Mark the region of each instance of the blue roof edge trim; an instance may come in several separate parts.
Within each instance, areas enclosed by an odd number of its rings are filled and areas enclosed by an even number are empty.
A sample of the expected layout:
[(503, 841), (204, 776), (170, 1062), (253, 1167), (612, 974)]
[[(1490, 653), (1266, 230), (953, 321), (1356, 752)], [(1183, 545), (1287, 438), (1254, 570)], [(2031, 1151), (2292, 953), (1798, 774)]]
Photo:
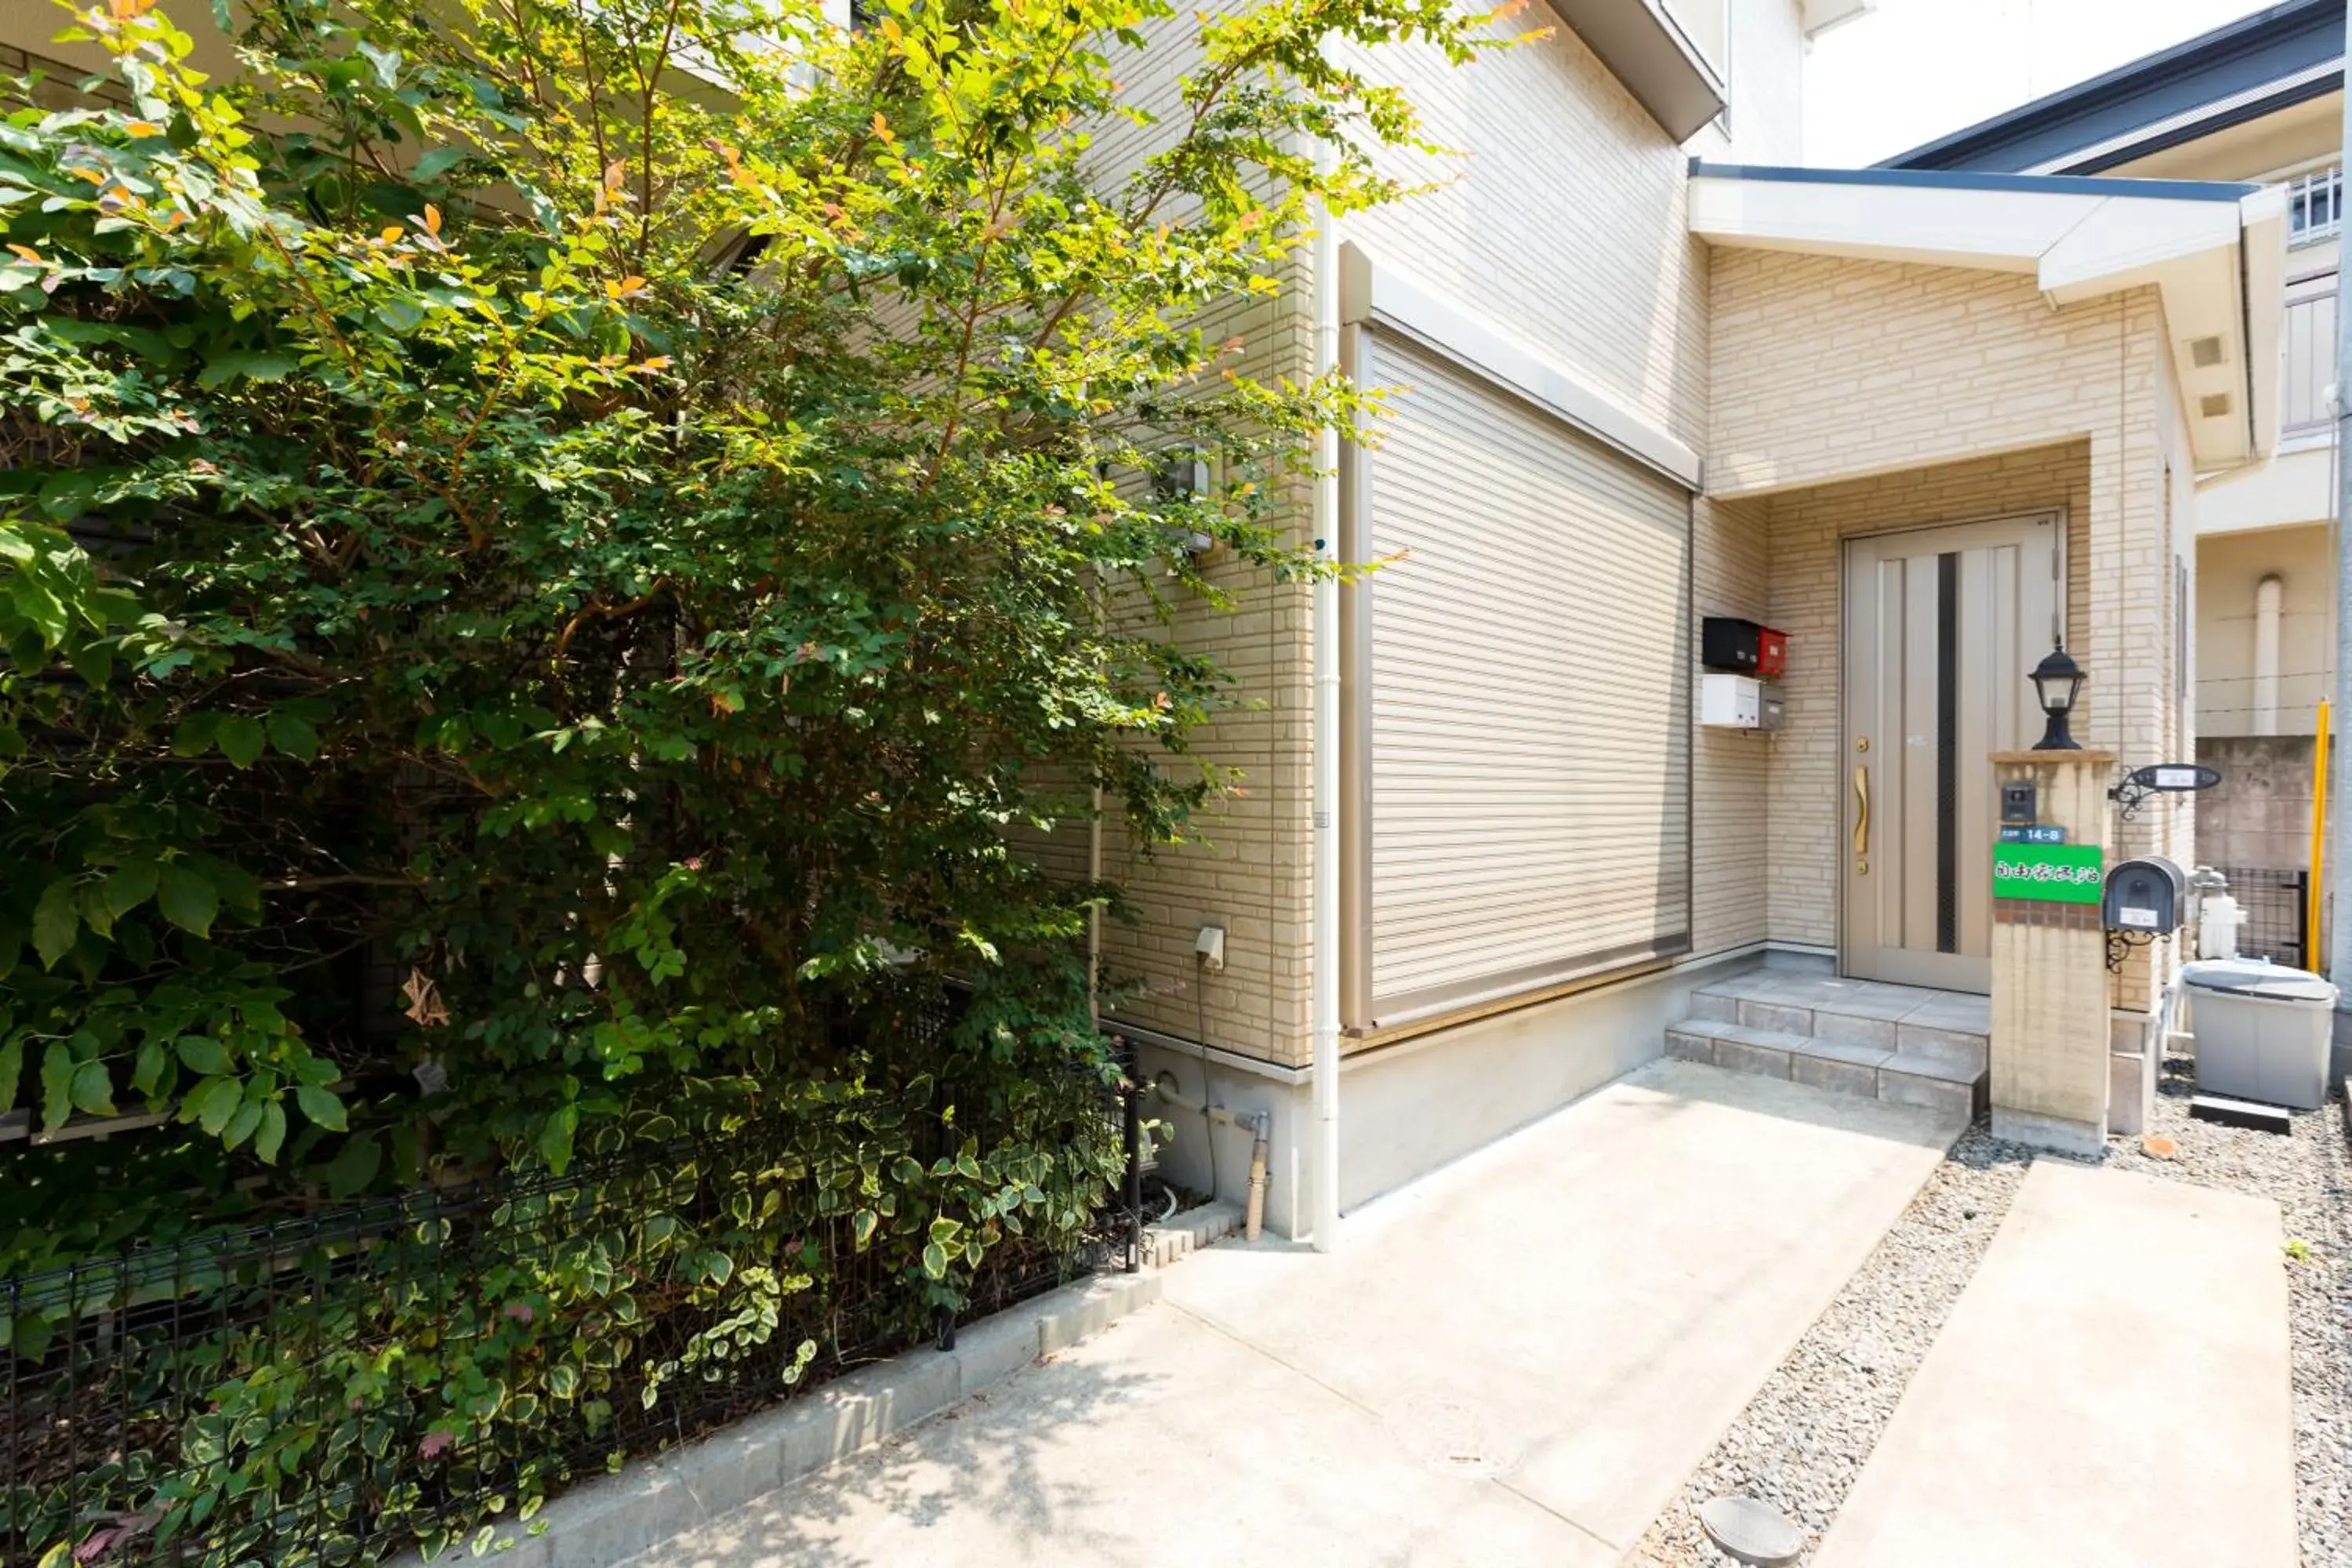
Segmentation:
[(2019, 174), (1961, 170), (1850, 169), (1720, 163), (1693, 156), (1688, 169), (1691, 176), (1775, 183), (1986, 191), (2069, 195), (2092, 195), (2235, 203), (2263, 187), (2250, 183), (2148, 179), (2056, 174)]
[(2080, 159), (2079, 165), (2084, 174), (2095, 174), (2107, 168), (2188, 143), (2315, 99), (2343, 90), (2344, 74), (2340, 68), (2334, 73), (2275, 91), (2225, 110), (2217, 111), (2164, 132), (2152, 133), (2110, 152)]
[[(2298, 69), (2336, 59), (2344, 53), (2345, 13), (2343, 0), (2284, 0), (1882, 160), (1880, 167), (1980, 166), (2014, 159), (2030, 164), (2062, 158), (2163, 118), (2291, 76)], [(2147, 106), (2159, 100), (2179, 100), (2156, 110)]]

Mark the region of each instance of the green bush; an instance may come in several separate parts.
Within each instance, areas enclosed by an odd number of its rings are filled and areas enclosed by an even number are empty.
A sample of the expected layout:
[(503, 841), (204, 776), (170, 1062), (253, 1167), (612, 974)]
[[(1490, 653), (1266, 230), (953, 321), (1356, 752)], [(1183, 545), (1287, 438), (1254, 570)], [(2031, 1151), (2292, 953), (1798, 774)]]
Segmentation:
[[(1090, 1075), (1063, 1073), (1002, 1123), (943, 1118), (937, 1088), (810, 1091), (781, 1116), (715, 1124), (581, 1160), (565, 1177), (518, 1175), (345, 1207), (303, 1221), (202, 1234), (114, 1261), (18, 1280), (6, 1303), (21, 1355), (5, 1386), (17, 1441), (0, 1472), (0, 1549), (85, 1558), (298, 1565), (372, 1562), (415, 1541), (432, 1554), (458, 1541), (511, 1539), (565, 1481), (929, 1337), (938, 1304), (904, 1282), (924, 1273), (924, 1251), (987, 1253), (975, 1281), (985, 1306), (1024, 1281), (1002, 1278), (1006, 1268), (1053, 1284), (1076, 1221), (1055, 1200), (1104, 1180), (1106, 1105)], [(908, 1209), (976, 1215), (972, 1227), (934, 1217), (909, 1235), (892, 1222)]]
[[(1076, 938), (1118, 889), (1054, 879), (1015, 845), (1112, 810), (1144, 847), (1182, 840), (1233, 781), (1187, 743), (1234, 695), (1223, 669), (1171, 630), (1178, 609), (1318, 568), (1285, 524), (1316, 432), (1365, 411), (1345, 383), (1254, 382), (1198, 323), (1219, 302), (1277, 290), (1318, 201), (1339, 212), (1392, 196), (1363, 149), (1417, 138), (1410, 106), (1341, 62), (1396, 39), (1469, 58), (1482, 24), (1437, 0), (1276, 0), (1178, 27), (1165, 0), (888, 0), (852, 35), (806, 0), (268, 0), (247, 16), (236, 79), (205, 83), (152, 0), (111, 0), (77, 22), (116, 62), (71, 110), (19, 87), (0, 134), (0, 1100), (53, 1131), (144, 1113), (163, 1127), (22, 1161), (0, 1214), (0, 1268), (17, 1274), (332, 1203), (625, 1154), (696, 1129), (782, 1126), (855, 1247), (877, 1248), (916, 1312), (957, 1305), (1004, 1234), (1069, 1245), (1113, 1168), (1108, 1131), (1066, 1097), (1108, 1073)], [(297, 1392), (228, 1357), (218, 1401), (274, 1415), (157, 1451), (142, 1529), (205, 1531), (214, 1561), (290, 1486), (332, 1480)], [(427, 1347), (440, 1302), (361, 1321), (319, 1366), (394, 1365), (432, 1389), (451, 1444), (541, 1422), (567, 1392)], [(758, 1223), (689, 1255), (634, 1242), (623, 1253), (713, 1322), (796, 1285)], [(1115, 180), (1088, 166), (1096, 131), (1149, 117), (1121, 96), (1148, 26), (1198, 49), (1155, 154)], [(952, 1030), (916, 1038), (893, 1017), (952, 978), (971, 997)], [(601, 1312), (538, 1279), (532, 1355)], [(1150, 479), (1170, 448), (1215, 454), (1214, 492), (1174, 495)], [(915, 1103), (964, 1131), (954, 1150), (926, 1153), (880, 1116)], [(1207, 533), (1235, 565), (1212, 583), (1175, 534)], [(57, 1327), (22, 1312), (5, 1326), (26, 1357)]]

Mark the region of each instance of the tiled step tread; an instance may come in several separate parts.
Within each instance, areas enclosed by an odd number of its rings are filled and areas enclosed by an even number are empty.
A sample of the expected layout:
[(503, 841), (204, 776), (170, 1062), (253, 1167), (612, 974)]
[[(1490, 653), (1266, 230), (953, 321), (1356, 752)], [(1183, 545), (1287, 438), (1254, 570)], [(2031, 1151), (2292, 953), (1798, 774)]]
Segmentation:
[(1795, 1027), (1802, 1016), (1806, 1033), (1814, 1030), (1816, 1018), (1824, 1016), (1889, 1026), (1898, 1024), (1959, 1034), (1987, 1035), (1990, 1029), (1981, 1005), (1948, 994), (1870, 983), (1848, 995), (1807, 985), (1760, 982), (1752, 973), (1698, 987), (1690, 994), (1693, 1015), (1724, 1021), (1749, 1017), (1755, 1026), (1778, 1025), (1785, 1031)]
[(1667, 1026), (1670, 1031), (1717, 1039), (1729, 1039), (1744, 1044), (1791, 1051), (1802, 1051), (1815, 1043), (1810, 1036), (1764, 1028), (1711, 1018), (1691, 1017)]
[(1686, 1018), (1666, 1030), (1666, 1055), (1737, 1071), (1794, 1079), (1841, 1092), (1969, 1110), (1980, 1098), (1989, 1076), (1953, 1060), (1949, 1053), (1932, 1055), (1882, 1051), (1708, 1018)]
[(1883, 1071), (1897, 1072), (1912, 1077), (1955, 1084), (1972, 1085), (1984, 1076), (1948, 1058), (1897, 1051), (1874, 1064)]
[(1974, 1072), (1947, 1056), (1921, 1056), (1914, 1051), (1895, 1051), (1893, 1056), (1879, 1058), (1879, 1072), (1906, 1072), (1916, 1079), (1935, 1079), (1940, 1084), (1971, 1084), (1986, 1075), (1981, 1068)]
[(1741, 1045), (1869, 1068), (1877, 1068), (1944, 1082), (1973, 1085), (1982, 1074), (1944, 1057), (1881, 1049), (1706, 1018), (1687, 1018), (1669, 1026), (1668, 1033), (1715, 1040), (1729, 1040)]

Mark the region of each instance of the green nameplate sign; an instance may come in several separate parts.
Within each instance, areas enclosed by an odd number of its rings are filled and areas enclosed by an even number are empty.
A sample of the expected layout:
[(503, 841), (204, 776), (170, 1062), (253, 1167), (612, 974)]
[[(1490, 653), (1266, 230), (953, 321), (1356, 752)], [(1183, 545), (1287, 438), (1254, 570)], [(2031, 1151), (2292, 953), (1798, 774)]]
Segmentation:
[(2103, 901), (2103, 851), (2098, 846), (1998, 843), (1993, 847), (1993, 891), (1996, 898), (2094, 904)]

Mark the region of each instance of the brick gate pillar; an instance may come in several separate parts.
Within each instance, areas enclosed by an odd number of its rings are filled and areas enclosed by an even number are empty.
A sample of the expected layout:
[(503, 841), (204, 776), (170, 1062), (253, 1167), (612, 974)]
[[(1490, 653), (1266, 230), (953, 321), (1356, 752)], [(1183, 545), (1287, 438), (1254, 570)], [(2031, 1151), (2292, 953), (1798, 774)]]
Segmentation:
[(1990, 1067), (1992, 1133), (1997, 1137), (2076, 1154), (2095, 1155), (2103, 1148), (2109, 1094), (2109, 1005), (2101, 899), (2111, 816), (2106, 793), (2115, 753), (2089, 751), (1999, 752), (1990, 754), (2000, 785), (2031, 784), (2036, 792), (2038, 826), (2064, 829), (2063, 846), (1997, 845), (1991, 947)]

